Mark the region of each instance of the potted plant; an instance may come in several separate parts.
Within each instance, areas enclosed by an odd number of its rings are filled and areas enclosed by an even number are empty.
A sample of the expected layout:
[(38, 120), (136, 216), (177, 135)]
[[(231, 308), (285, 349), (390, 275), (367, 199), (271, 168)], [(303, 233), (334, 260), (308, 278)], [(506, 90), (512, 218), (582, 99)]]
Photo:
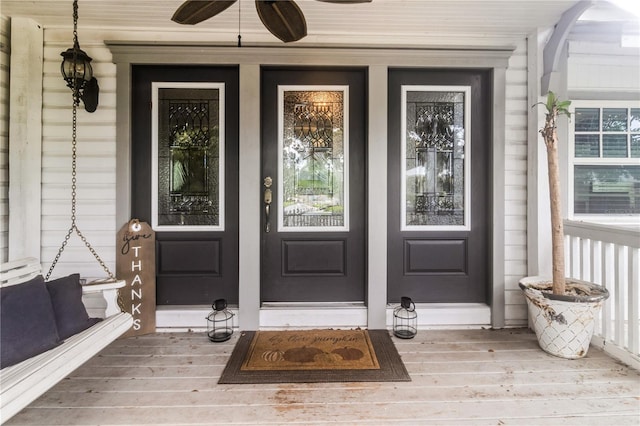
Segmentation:
[(553, 92), (548, 92), (546, 103), (539, 103), (535, 105), (545, 105), (546, 115), (544, 127), (540, 131), (547, 150), (548, 174), (551, 213), (552, 265), (552, 278), (538, 277), (527, 277), (520, 280), (519, 285), (524, 292), (529, 310), (529, 317), (541, 348), (552, 355), (571, 359), (584, 357), (587, 353), (597, 318), (603, 303), (609, 296), (607, 289), (595, 284), (575, 279), (565, 279), (564, 237), (559, 175), (557, 121), (559, 116), (565, 115), (570, 118), (569, 108), (571, 101), (560, 101)]

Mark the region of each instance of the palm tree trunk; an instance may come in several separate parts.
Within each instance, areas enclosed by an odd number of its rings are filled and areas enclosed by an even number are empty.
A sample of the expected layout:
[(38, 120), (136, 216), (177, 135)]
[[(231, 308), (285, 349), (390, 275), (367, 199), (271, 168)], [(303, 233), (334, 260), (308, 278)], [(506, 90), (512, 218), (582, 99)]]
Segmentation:
[(552, 140), (545, 140), (547, 149), (548, 171), (550, 199), (551, 216), (552, 246), (552, 258), (553, 294), (565, 294), (565, 288), (564, 241), (563, 222), (561, 204), (560, 182), (558, 156), (557, 141), (557, 134), (555, 126), (553, 124), (551, 134), (547, 133), (547, 137), (551, 137)]

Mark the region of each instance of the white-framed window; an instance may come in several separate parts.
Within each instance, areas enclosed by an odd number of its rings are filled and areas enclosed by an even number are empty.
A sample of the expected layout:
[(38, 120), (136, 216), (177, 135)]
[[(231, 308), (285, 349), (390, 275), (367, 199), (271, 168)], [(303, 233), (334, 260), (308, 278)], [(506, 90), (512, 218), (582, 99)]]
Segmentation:
[(574, 219), (596, 221), (615, 221), (640, 220), (640, 102), (616, 101), (573, 101), (571, 111), (572, 115), (569, 130), (569, 217)]

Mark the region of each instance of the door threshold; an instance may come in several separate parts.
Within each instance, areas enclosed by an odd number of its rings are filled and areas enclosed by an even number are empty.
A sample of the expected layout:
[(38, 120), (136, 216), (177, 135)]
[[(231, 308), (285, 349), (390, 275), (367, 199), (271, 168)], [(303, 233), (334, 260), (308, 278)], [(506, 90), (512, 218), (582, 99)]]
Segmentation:
[(344, 309), (351, 308), (364, 308), (365, 306), (364, 302), (263, 302), (260, 308), (267, 309), (295, 309), (308, 308), (312, 309), (325, 308), (337, 309), (340, 308)]
[(367, 324), (367, 308), (363, 302), (314, 303), (304, 302), (271, 302), (263, 304), (260, 310), (260, 329), (282, 329), (293, 328), (297, 329), (310, 328), (342, 328), (346, 329), (359, 327), (365, 328)]

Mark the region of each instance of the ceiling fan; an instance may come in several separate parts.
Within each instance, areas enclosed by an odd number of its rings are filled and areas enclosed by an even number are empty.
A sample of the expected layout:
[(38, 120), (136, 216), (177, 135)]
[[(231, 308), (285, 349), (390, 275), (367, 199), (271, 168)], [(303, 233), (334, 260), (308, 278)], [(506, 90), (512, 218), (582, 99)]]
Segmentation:
[[(293, 42), (301, 39), (307, 35), (306, 21), (301, 10), (293, 0), (256, 0), (255, 3), (258, 14), (263, 24), (271, 33), (284, 42)], [(172, 21), (182, 24), (193, 25), (208, 19), (222, 12), (238, 0), (187, 0), (178, 8), (172, 17)], [(342, 4), (371, 2), (373, 0), (317, 0), (325, 2)]]

